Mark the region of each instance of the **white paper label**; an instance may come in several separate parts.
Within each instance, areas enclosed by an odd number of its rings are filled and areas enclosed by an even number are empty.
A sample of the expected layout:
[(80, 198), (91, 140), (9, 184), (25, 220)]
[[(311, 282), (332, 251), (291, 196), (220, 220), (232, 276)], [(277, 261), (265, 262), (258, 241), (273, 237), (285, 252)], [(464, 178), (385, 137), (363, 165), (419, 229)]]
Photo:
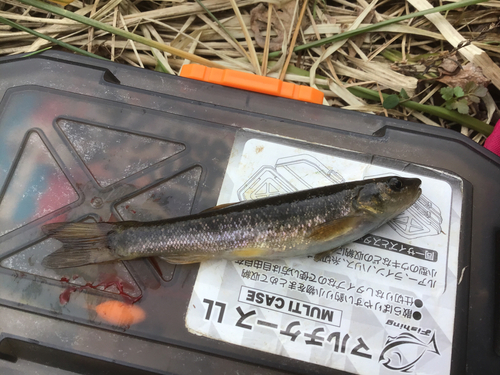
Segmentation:
[(201, 263), (186, 317), (186, 325), (190, 332), (230, 343), (362, 375), (410, 373), (443, 375), (450, 372), (455, 306), (462, 192), (460, 179), (421, 168), (422, 173), (406, 172), (408, 168), (392, 169), (358, 161), (335, 149), (323, 153), (263, 139), (252, 138), (237, 140), (227, 169), (218, 204), (257, 198), (342, 182), (386, 175), (421, 178), (423, 194), (412, 207), (381, 228), (318, 262), (310, 258), (293, 258), (277, 261), (248, 260), (232, 262), (221, 260)]

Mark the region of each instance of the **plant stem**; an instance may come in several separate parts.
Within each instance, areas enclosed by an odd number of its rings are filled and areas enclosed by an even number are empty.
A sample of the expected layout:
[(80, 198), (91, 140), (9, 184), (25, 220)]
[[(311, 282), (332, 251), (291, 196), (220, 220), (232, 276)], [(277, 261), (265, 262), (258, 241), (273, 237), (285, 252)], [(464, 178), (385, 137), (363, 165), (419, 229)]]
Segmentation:
[[(422, 104), (409, 100), (401, 101), (399, 104), (405, 107), (439, 117), (459, 124), (479, 132), (487, 136), (490, 135), (493, 130), (493, 126), (468, 115), (461, 114), (455, 111), (449, 110), (445, 108), (429, 105)], [(359, 86), (357, 87), (353, 87), (347, 88), (350, 92), (359, 97), (380, 102), (379, 92)], [(388, 97), (388, 94), (382, 93), (383, 98)]]

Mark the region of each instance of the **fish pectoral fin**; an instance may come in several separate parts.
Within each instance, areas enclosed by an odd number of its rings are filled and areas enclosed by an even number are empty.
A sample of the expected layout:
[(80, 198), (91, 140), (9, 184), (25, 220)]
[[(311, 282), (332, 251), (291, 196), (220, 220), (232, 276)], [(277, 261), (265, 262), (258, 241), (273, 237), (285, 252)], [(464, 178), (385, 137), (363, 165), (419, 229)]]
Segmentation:
[(308, 238), (316, 241), (326, 241), (331, 240), (347, 233), (351, 230), (359, 225), (364, 219), (362, 216), (347, 216), (342, 218), (334, 220), (330, 222), (320, 225), (313, 230)]
[(203, 261), (208, 260), (213, 258), (213, 256), (209, 254), (168, 254), (170, 255), (165, 255), (158, 257), (169, 263), (174, 264), (185, 264), (198, 263)]
[(318, 253), (314, 255), (314, 261), (316, 262), (320, 261), (325, 257), (330, 255), (337, 251), (340, 248), (338, 247), (331, 250), (323, 251), (325, 252)]
[(231, 252), (231, 257), (239, 258), (243, 259), (258, 258), (269, 254), (269, 249), (263, 248), (244, 248), (236, 250), (235, 250)]

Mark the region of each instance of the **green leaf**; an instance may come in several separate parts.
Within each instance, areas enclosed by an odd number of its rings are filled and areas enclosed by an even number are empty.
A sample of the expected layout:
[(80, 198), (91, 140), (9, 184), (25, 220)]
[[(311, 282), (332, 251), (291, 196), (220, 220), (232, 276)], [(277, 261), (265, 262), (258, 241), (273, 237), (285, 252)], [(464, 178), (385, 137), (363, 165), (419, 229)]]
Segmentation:
[(468, 114), (469, 112), (469, 107), (466, 99), (462, 99), (456, 102), (451, 106), (455, 109), (460, 113), (463, 114)]
[(474, 95), (478, 97), (484, 97), (488, 93), (488, 89), (482, 85), (477, 87), (476, 88), (473, 92)]
[(445, 101), (447, 101), (453, 98), (454, 91), (453, 88), (449, 87), (444, 87), (440, 89), (440, 93), (442, 97)]
[(459, 86), (457, 86), (453, 88), (454, 95), (458, 98), (463, 97), (465, 95), (464, 90)]
[(470, 93), (474, 91), (477, 87), (476, 83), (474, 81), (470, 81), (465, 85), (464, 90), (466, 93)]
[(476, 103), (480, 103), (480, 98), (478, 96), (471, 94), (468, 97), (468, 99), (472, 102)]
[(383, 105), (384, 108), (386, 109), (390, 109), (394, 108), (398, 105), (400, 101), (398, 96), (393, 94), (394, 95), (388, 95), (388, 96), (384, 98)]
[(455, 100), (449, 100), (445, 102), (445, 108), (449, 110), (455, 109), (454, 104), (455, 104)]
[(409, 96), (403, 87), (400, 92), (400, 94), (399, 94), (402, 99), (409, 99)]

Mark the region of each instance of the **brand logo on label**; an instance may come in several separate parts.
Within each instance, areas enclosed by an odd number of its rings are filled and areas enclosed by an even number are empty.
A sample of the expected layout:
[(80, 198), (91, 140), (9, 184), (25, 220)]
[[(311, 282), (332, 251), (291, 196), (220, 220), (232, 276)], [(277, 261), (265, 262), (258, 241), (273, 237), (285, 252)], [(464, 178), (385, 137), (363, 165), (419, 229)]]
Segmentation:
[(395, 337), (389, 336), (381, 353), (379, 358), (379, 362), (382, 362), (382, 365), (391, 370), (398, 370), (402, 372), (409, 372), (425, 354), (427, 352), (431, 352), (440, 355), (435, 338), (435, 331), (427, 343), (410, 333), (404, 332)]

